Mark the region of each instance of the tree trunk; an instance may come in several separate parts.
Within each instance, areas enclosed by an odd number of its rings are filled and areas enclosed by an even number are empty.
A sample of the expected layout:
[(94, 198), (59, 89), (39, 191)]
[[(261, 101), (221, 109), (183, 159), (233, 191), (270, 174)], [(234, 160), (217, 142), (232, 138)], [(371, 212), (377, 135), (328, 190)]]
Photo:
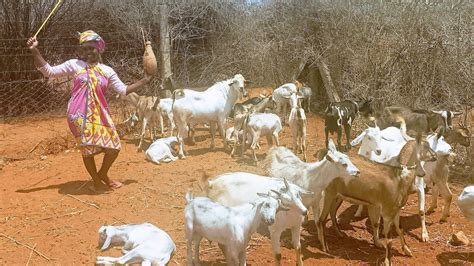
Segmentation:
[[(171, 67), (171, 41), (168, 22), (169, 10), (167, 4), (161, 4), (160, 7), (159, 17), (160, 31), (160, 51), (161, 71), (160, 75), (163, 80), (171, 76), (172, 72)], [(171, 92), (169, 91), (165, 91), (160, 93), (165, 97), (169, 96)]]
[(329, 69), (326, 64), (323, 60), (318, 60), (317, 63), (324, 85), (328, 99), (331, 102), (340, 102), (340, 98), (335, 89), (334, 83), (332, 81)]

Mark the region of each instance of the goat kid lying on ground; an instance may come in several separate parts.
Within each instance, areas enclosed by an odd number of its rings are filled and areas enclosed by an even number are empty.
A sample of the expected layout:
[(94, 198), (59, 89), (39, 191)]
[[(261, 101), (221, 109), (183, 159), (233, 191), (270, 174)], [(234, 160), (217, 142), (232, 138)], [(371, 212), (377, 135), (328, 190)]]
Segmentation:
[(165, 265), (168, 263), (176, 249), (174, 242), (168, 234), (154, 225), (147, 223), (141, 224), (132, 224), (117, 226), (102, 226), (99, 230), (99, 246), (103, 252), (112, 246), (123, 246), (122, 251), (124, 255), (116, 258), (112, 257), (98, 256), (95, 264), (131, 264), (140, 263), (143, 265)]
[(160, 162), (169, 162), (178, 160), (177, 154), (178, 152), (178, 142), (176, 137), (169, 137), (165, 138), (162, 138), (155, 141), (149, 147), (146, 152), (146, 157), (148, 160), (157, 164), (160, 164)]
[(464, 188), (464, 189), (461, 193), (458, 198), (458, 205), (462, 213), (465, 217), (467, 219), (471, 221), (474, 221), (474, 186), (468, 186)]
[[(222, 139), (225, 135), (225, 131), (224, 123), (236, 101), (242, 96), (247, 97), (247, 91), (243, 85), (246, 81), (241, 74), (236, 74), (233, 78), (218, 82), (206, 90), (202, 92), (185, 89), (175, 91), (173, 95), (173, 105), (172, 109), (176, 125), (178, 129), (179, 153), (179, 158), (185, 158), (184, 151), (184, 139), (187, 134), (187, 124), (194, 125), (198, 123), (210, 122), (211, 138), (211, 149), (215, 148), (215, 128), (217, 123)], [(225, 141), (224, 143), (224, 149), (227, 148)]]
[[(281, 198), (274, 193), (263, 194), (259, 193), (259, 199), (251, 203), (244, 204), (234, 207), (226, 207), (206, 197), (201, 197), (193, 198), (191, 192), (186, 193), (186, 206), (184, 211), (185, 219), (185, 231), (187, 242), (187, 265), (199, 265), (199, 247), (201, 239), (205, 238), (213, 242), (217, 242), (224, 253), (228, 265), (245, 265), (246, 261), (246, 249), (249, 241), (252, 235), (257, 229), (261, 222), (271, 226), (274, 222), (276, 213), (281, 210), (284, 211), (288, 210), (282, 203)], [(194, 244), (194, 259), (193, 256), (193, 242)]]
[(403, 251), (407, 256), (413, 255), (405, 242), (402, 230), (399, 223), (400, 214), (400, 210), (406, 203), (409, 193), (412, 188), (416, 176), (424, 176), (424, 171), (421, 165), (421, 160), (428, 161), (434, 160), (435, 156), (428, 143), (418, 136), (416, 141), (411, 140), (405, 144), (400, 153), (395, 159), (390, 161), (390, 165), (386, 165), (370, 161), (360, 157), (352, 158), (362, 171), (360, 176), (347, 181), (339, 178), (335, 179), (326, 189), (322, 213), (317, 223), (318, 235), (324, 251), (328, 250), (325, 240), (324, 231), (327, 216), (331, 211), (331, 218), (338, 234), (342, 236), (336, 220), (336, 213), (343, 199), (352, 203), (368, 205), (369, 218), (373, 228), (375, 245), (379, 247), (383, 246), (379, 239), (379, 225), (380, 217), (383, 217), (384, 224), (383, 229), (386, 240), (385, 248), (386, 250), (384, 264), (390, 265), (390, 256), (391, 242), (387, 236), (393, 223), (400, 238)]
[(328, 139), (329, 133), (337, 133), (337, 137), (338, 149), (342, 151), (342, 145), (341, 141), (343, 128), (346, 136), (346, 150), (350, 150), (350, 141), (349, 141), (351, 130), (352, 125), (355, 119), (357, 114), (361, 113), (365, 116), (370, 115), (373, 111), (371, 104), (372, 102), (372, 98), (368, 98), (370, 99), (360, 101), (346, 100), (340, 102), (330, 103), (328, 107), (326, 108), (324, 118), (325, 116), (325, 129), (326, 149), (328, 145)]
[(272, 191), (280, 196), (281, 202), (290, 209), (284, 212), (277, 212), (274, 224), (269, 226), (273, 253), (277, 265), (281, 265), (281, 261), (280, 238), (283, 231), (287, 229), (291, 229), (293, 247), (295, 248), (296, 254), (296, 260), (298, 265), (303, 265), (302, 259), (300, 237), (301, 225), (307, 213), (307, 209), (302, 201), (304, 201), (308, 203), (312, 201), (313, 193), (305, 190), (296, 185), (289, 183), (284, 179), (273, 178), (249, 173), (239, 172), (222, 174), (211, 180), (207, 180), (207, 176), (203, 177), (205, 194), (211, 199), (225, 206), (232, 207), (258, 200), (257, 193), (269, 193)]
[(313, 200), (309, 203), (305, 204), (307, 208), (312, 206), (315, 223), (319, 220), (320, 210), (320, 202), (322, 197), (322, 193), (330, 182), (336, 178), (339, 177), (345, 180), (351, 180), (359, 175), (359, 170), (351, 161), (347, 155), (337, 151), (334, 142), (330, 138), (327, 153), (321, 161), (310, 163), (303, 162), (294, 154), (286, 148), (282, 147), (276, 147), (270, 150), (264, 162), (269, 176), (280, 178), (284, 178), (306, 190), (313, 192), (314, 194)]

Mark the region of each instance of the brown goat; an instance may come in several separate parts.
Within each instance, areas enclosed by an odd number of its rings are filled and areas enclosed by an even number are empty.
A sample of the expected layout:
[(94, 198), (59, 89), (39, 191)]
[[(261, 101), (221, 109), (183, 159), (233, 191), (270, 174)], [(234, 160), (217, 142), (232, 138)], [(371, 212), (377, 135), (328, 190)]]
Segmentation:
[(424, 176), (424, 171), (419, 160), (430, 161), (435, 159), (435, 155), (430, 148), (427, 142), (418, 137), (416, 141), (410, 141), (405, 144), (401, 151), (399, 156), (389, 163), (391, 166), (370, 161), (362, 157), (358, 157), (352, 158), (361, 171), (361, 175), (346, 182), (340, 179), (335, 180), (325, 189), (324, 207), (317, 225), (319, 238), (324, 250), (327, 251), (327, 245), (324, 238), (324, 225), (329, 212), (338, 234), (341, 234), (336, 221), (336, 212), (343, 200), (346, 200), (356, 204), (363, 204), (368, 206), (369, 218), (373, 228), (375, 245), (381, 247), (382, 245), (379, 239), (379, 220), (382, 215), (384, 222), (384, 233), (387, 240), (385, 246), (386, 251), (385, 260), (385, 264), (390, 264), (389, 257), (389, 252), (391, 248), (391, 243), (388, 239), (388, 234), (393, 223), (400, 238), (403, 251), (406, 255), (411, 256), (411, 252), (405, 242), (404, 236), (399, 224), (400, 209), (405, 205), (416, 176)]

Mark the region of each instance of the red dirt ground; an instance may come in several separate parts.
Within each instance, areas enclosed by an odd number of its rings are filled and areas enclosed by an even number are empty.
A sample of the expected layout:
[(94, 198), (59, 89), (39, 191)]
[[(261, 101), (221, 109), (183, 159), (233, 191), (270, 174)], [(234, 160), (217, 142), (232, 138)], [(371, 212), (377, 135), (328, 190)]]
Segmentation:
[[(123, 138), (123, 149), (110, 174), (113, 178), (122, 180), (126, 186), (107, 194), (93, 195), (84, 188), (80, 188), (88, 178), (80, 155), (72, 146), (64, 116), (46, 119), (27, 120), (17, 123), (0, 123), (0, 194), (0, 265), (25, 264), (29, 261), (33, 264), (93, 264), (97, 255), (120, 255), (118, 248), (101, 253), (97, 248), (98, 228), (105, 223), (112, 224), (151, 222), (169, 233), (176, 243), (177, 250), (170, 265), (187, 263), (183, 221), (184, 194), (191, 185), (198, 195), (198, 182), (202, 169), (213, 175), (231, 171), (245, 171), (262, 173), (261, 169), (252, 165), (248, 155), (245, 159), (231, 158), (222, 150), (222, 140), (218, 138), (216, 152), (209, 151), (209, 132), (202, 130), (197, 132), (197, 145), (188, 147), (189, 158), (158, 166), (146, 161), (144, 154), (136, 151), (136, 141), (128, 137)], [(456, 248), (448, 245), (447, 241), (452, 233), (462, 230), (473, 241), (474, 225), (463, 218), (454, 199), (450, 217), (447, 223), (439, 224), (440, 208), (426, 218), (431, 241), (427, 243), (420, 243), (421, 229), (416, 207), (417, 203), (416, 196), (412, 195), (402, 214), (401, 222), (405, 232), (407, 241), (413, 253), (412, 258), (401, 255), (400, 243), (394, 232), (394, 256), (392, 260), (395, 264), (425, 265), (470, 264), (474, 262), (473, 246)], [(345, 205), (340, 211), (342, 229), (347, 236), (339, 239), (331, 228), (327, 231), (330, 253), (323, 253), (315, 234), (312, 218), (302, 231), (302, 241), (305, 265), (323, 264), (327, 265), (370, 264), (380, 262), (384, 255), (384, 250), (374, 248), (367, 218), (354, 219), (355, 206)], [(251, 240), (247, 258), (250, 265), (269, 265), (273, 263), (270, 241), (268, 237), (255, 234)], [(317, 160), (311, 155), (323, 146), (323, 121), (312, 113), (309, 117), (309, 161)], [(222, 265), (225, 261), (216, 244), (201, 241), (201, 259), (204, 265)], [(289, 243), (289, 233), (283, 236), (283, 265), (295, 265), (294, 251)], [(450, 176), (455, 200), (468, 181), (458, 176)], [(8, 239), (4, 236), (8, 236), (24, 244), (32, 246), (49, 257), (49, 261)], [(283, 145), (290, 145), (289, 130), (285, 128), (281, 137)], [(261, 160), (268, 147), (264, 141), (259, 154)], [(83, 203), (76, 199), (96, 204), (98, 208)], [(432, 195), (428, 193), (426, 203), (430, 202)], [(43, 154), (50, 154), (45, 157), (39, 158)], [(29, 153), (36, 145), (36, 149)]]

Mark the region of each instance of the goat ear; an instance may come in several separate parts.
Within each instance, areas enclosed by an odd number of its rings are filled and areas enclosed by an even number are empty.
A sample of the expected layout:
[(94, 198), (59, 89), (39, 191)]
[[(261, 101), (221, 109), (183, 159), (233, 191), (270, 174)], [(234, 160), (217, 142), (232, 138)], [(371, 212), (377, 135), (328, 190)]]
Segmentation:
[(104, 233), (106, 236), (106, 240), (104, 242), (103, 246), (101, 248), (102, 251), (106, 250), (107, 249), (108, 249), (111, 243), (112, 237), (109, 233), (110, 233), (110, 229), (108, 230), (106, 229), (108, 228), (104, 229)]
[(456, 111), (452, 111), (453, 116), (456, 117), (461, 115), (462, 114), (464, 113), (462, 112)]
[(442, 115), (443, 111), (439, 111), (431, 110), (432, 113), (436, 113), (437, 114)]
[(331, 156), (329, 152), (328, 152), (325, 157), (325, 159), (329, 161), (330, 162), (335, 162), (335, 160), (332, 156), (332, 154)]

